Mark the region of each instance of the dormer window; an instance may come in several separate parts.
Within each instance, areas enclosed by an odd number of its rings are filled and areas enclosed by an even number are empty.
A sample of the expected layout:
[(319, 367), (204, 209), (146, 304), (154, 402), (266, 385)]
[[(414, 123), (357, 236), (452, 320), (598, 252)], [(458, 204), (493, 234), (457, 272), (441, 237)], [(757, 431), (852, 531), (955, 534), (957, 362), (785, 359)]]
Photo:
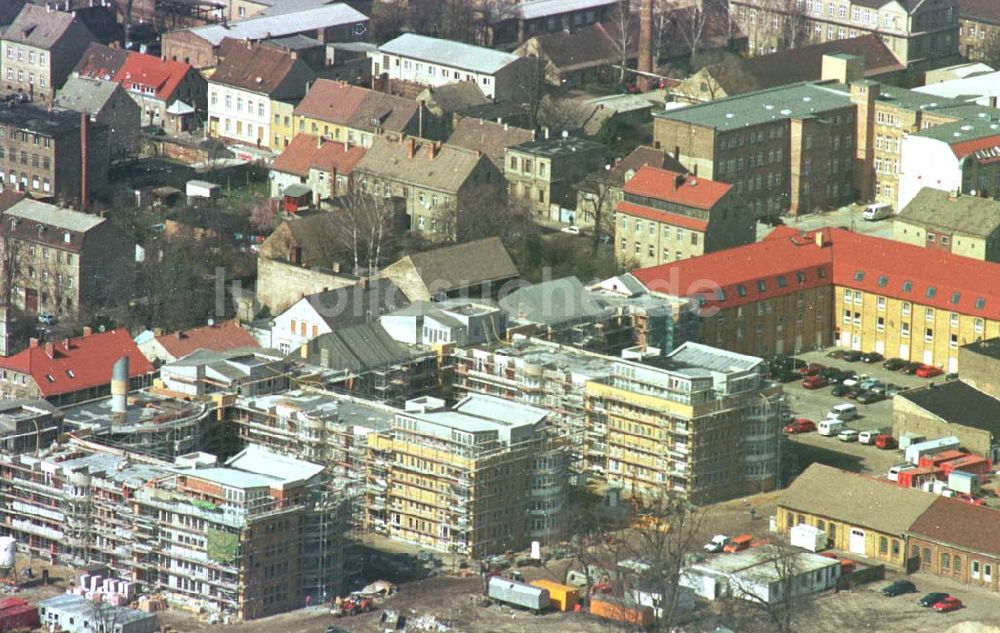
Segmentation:
[(67, 244), (71, 243), (72, 239), (71, 233), (69, 232), (64, 232), (63, 237), (64, 243), (68, 243)]

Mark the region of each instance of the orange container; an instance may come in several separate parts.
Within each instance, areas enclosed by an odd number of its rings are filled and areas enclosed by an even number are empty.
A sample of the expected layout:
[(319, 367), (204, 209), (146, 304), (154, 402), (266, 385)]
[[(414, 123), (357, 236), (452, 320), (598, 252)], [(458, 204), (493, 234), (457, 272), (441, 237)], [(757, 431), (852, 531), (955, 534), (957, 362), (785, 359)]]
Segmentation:
[(578, 588), (562, 584), (547, 580), (534, 580), (529, 583), (533, 586), (549, 590), (551, 605), (557, 610), (565, 612), (572, 612), (580, 600), (580, 593)]
[(590, 605), (590, 613), (596, 616), (615, 621), (638, 625), (644, 628), (651, 626), (653, 622), (653, 611), (651, 607), (641, 606), (626, 606), (619, 600), (606, 597), (599, 598), (591, 598)]

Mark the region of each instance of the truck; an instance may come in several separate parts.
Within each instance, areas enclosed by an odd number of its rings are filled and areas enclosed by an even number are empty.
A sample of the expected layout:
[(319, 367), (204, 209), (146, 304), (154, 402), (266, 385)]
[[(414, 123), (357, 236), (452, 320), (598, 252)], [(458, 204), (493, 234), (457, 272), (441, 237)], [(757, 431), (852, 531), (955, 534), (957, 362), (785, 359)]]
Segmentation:
[(911, 444), (905, 448), (904, 455), (905, 461), (914, 464), (918, 464), (922, 456), (930, 455), (943, 452), (947, 450), (958, 449), (960, 442), (958, 438), (954, 436), (948, 436), (940, 438)]
[(590, 601), (589, 612), (593, 615), (601, 618), (640, 626), (647, 629), (653, 622), (653, 610), (650, 606), (630, 605), (621, 600), (607, 596), (602, 596), (598, 598), (594, 597)]
[(536, 614), (549, 608), (551, 603), (549, 590), (498, 576), (491, 576), (487, 584), (487, 597), (492, 600), (527, 609)]
[(542, 579), (535, 580), (530, 583), (533, 586), (549, 590), (550, 602), (554, 609), (564, 612), (572, 612), (580, 602), (580, 592), (578, 588)]

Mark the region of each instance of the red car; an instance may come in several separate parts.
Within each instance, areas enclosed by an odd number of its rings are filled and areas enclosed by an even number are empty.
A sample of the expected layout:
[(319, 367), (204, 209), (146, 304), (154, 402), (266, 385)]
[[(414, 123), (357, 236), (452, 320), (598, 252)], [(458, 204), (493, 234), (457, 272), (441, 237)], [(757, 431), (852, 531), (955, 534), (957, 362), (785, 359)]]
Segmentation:
[(896, 448), (898, 444), (892, 435), (888, 434), (878, 434), (875, 439), (875, 444), (878, 449), (891, 449)]
[(915, 375), (924, 378), (930, 378), (944, 374), (943, 370), (932, 365), (923, 364), (916, 369)]
[(822, 364), (816, 363), (811, 363), (799, 369), (800, 374), (804, 376), (812, 376), (816, 375), (826, 367)]
[(934, 604), (932, 608), (936, 611), (943, 613), (957, 610), (963, 607), (961, 600), (952, 596), (948, 596)]
[(817, 389), (830, 385), (828, 379), (820, 375), (810, 375), (803, 379), (802, 384), (803, 388), (808, 389)]
[(814, 422), (804, 418), (798, 418), (783, 427), (786, 434), (795, 434), (816, 431), (816, 426)]
[(974, 505), (980, 506), (985, 505), (985, 499), (977, 498), (969, 494), (965, 493), (956, 493), (953, 498)]

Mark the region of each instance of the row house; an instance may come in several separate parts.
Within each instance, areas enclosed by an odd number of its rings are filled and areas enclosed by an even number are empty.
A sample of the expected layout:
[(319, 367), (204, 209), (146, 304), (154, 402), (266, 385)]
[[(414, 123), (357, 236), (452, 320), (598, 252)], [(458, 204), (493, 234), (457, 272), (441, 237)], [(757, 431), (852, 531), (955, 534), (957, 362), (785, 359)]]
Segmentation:
[(975, 62), (995, 63), (1000, 52), (1000, 5), (990, 0), (962, 0), (959, 4), (959, 51), (965, 58)]
[(269, 148), (271, 136), (272, 102), (276, 100), (301, 98), (315, 77), (311, 69), (293, 53), (285, 53), (277, 49), (227, 38), (220, 48), (218, 66), (208, 82), (208, 136), (236, 143), (243, 143), (258, 147)]
[(0, 39), (0, 93), (7, 95), (19, 94), (29, 100), (50, 103), (54, 97), (57, 89), (61, 87), (93, 38), (92, 34), (73, 13), (58, 11), (48, 5), (26, 4), (11, 24), (5, 28)]
[(618, 206), (615, 218), (615, 254), (620, 263), (630, 262), (647, 267), (753, 242), (755, 238), (756, 219), (746, 208), (731, 185), (672, 171), (642, 166), (624, 186), (624, 196)]
[(505, 154), (504, 175), (507, 181), (510, 198), (520, 199), (526, 207), (538, 217), (545, 220), (575, 224), (575, 214), (562, 212), (564, 208), (575, 209), (577, 194), (575, 186), (588, 176), (601, 169), (608, 163), (607, 148), (601, 144), (587, 139), (567, 136), (549, 139), (546, 131), (545, 138), (531, 141), (508, 147)]
[(351, 188), (354, 167), (366, 153), (366, 148), (345, 142), (326, 141), (323, 137), (306, 134), (298, 134), (273, 162), (269, 176), (271, 183), (271, 198), (281, 197), (289, 187), (299, 186), (307, 188), (311, 206), (318, 207), (324, 202), (347, 195)]

